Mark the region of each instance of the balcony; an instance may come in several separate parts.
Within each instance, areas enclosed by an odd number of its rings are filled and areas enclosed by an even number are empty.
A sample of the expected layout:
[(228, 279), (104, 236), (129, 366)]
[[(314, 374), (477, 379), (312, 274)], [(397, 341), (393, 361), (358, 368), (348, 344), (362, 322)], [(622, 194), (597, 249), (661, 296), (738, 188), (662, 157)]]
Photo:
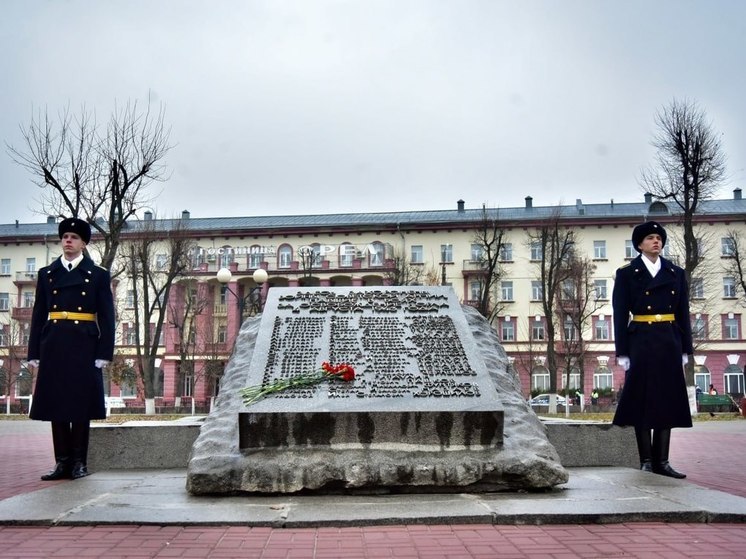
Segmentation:
[(13, 307), (11, 313), (12, 318), (16, 320), (26, 321), (30, 320), (32, 315), (33, 307)]
[(37, 280), (38, 273), (35, 271), (27, 271), (25, 272), (16, 272), (14, 282), (16, 286), (22, 285), (35, 284)]

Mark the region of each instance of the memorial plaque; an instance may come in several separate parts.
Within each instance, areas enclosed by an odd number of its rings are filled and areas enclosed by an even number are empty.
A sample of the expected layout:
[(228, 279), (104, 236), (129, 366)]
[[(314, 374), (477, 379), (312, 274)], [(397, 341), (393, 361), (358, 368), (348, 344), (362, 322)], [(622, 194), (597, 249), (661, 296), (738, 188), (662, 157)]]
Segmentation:
[(414, 445), (421, 449), (451, 450), (498, 447), (502, 442), (502, 408), (461, 307), (451, 287), (334, 287), (300, 288), (271, 288), (247, 377), (247, 385), (258, 385), (318, 370), (323, 362), (351, 364), (357, 374), (352, 382), (332, 381), (309, 387), (295, 388), (271, 395), (246, 407), (240, 418), (240, 449), (305, 445), (346, 447), (383, 445), (400, 448)]

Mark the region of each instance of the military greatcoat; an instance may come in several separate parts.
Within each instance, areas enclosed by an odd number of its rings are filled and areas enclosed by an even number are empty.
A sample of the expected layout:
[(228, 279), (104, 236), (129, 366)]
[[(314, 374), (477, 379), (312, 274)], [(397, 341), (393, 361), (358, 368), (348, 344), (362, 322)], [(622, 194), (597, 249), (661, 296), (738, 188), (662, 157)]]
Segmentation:
[[(682, 354), (691, 355), (693, 351), (687, 289), (684, 270), (661, 257), (661, 268), (653, 278), (639, 255), (628, 265), (617, 270), (612, 299), (614, 319), (616, 356), (629, 356), (630, 365), (613, 423), (655, 429), (692, 426), (691, 415), (682, 363)], [(642, 322), (630, 321), (630, 315), (658, 315), (674, 315), (674, 322)]]
[[(109, 271), (96, 265), (86, 256), (72, 271), (65, 270), (59, 258), (39, 271), (28, 348), (28, 360), (39, 359), (39, 366), (30, 417), (37, 420), (67, 422), (106, 418), (102, 371), (94, 366), (97, 359), (112, 361), (114, 345), (114, 310)], [(95, 313), (97, 321), (59, 320), (49, 319), (49, 312), (62, 312)]]

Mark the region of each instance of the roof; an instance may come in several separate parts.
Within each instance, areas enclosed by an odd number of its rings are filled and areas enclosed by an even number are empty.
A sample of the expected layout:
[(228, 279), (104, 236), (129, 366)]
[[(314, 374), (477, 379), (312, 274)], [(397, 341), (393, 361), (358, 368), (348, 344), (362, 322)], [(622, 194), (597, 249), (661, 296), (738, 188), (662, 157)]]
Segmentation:
[[(350, 213), (303, 215), (188, 218), (184, 219), (135, 219), (128, 221), (126, 232), (136, 232), (152, 226), (159, 231), (172, 230), (185, 223), (187, 228), (195, 233), (210, 234), (243, 231), (255, 233), (307, 229), (402, 228), (432, 226), (445, 227), (450, 225), (455, 227), (482, 220), (482, 208), (462, 209), (369, 213)], [(547, 219), (557, 214), (564, 219), (575, 221), (606, 219), (621, 221), (640, 222), (650, 218), (661, 219), (668, 215), (673, 217), (682, 213), (671, 201), (664, 204), (660, 202), (584, 204), (579, 199), (575, 205), (531, 206), (508, 208), (486, 208), (490, 217), (511, 224), (530, 223)], [(53, 222), (25, 224), (0, 224), (0, 238), (41, 238), (48, 236), (56, 239), (58, 223)], [(731, 199), (709, 200), (701, 203), (697, 216), (736, 216), (746, 219), (746, 200), (737, 196)], [(663, 212), (655, 212), (655, 207), (664, 208)]]

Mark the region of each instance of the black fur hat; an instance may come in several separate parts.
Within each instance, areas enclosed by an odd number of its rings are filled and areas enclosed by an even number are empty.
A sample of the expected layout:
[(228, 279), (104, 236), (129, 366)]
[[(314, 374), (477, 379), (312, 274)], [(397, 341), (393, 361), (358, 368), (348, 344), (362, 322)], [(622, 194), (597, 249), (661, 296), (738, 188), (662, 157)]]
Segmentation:
[(61, 239), (64, 233), (71, 232), (77, 234), (87, 245), (90, 241), (91, 235), (91, 227), (86, 221), (78, 218), (67, 218), (60, 222), (58, 228), (59, 238)]
[(632, 234), (632, 240), (634, 248), (639, 252), (641, 252), (639, 246), (645, 238), (647, 236), (651, 234), (656, 234), (660, 235), (662, 242), (662, 247), (666, 246), (667, 234), (662, 225), (654, 221), (649, 221), (635, 227)]

